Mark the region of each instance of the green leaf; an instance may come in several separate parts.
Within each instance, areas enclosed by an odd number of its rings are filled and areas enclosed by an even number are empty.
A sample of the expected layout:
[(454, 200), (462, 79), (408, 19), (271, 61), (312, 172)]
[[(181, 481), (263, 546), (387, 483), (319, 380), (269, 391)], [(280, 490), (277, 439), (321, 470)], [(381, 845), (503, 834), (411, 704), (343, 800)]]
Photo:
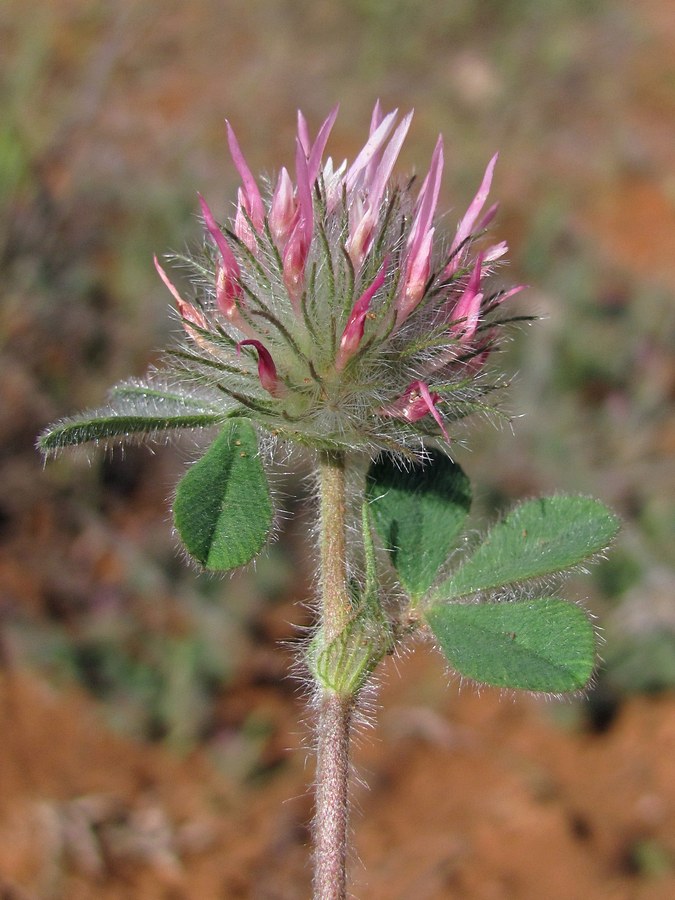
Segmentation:
[(242, 419), (232, 419), (200, 460), (191, 467), (178, 486), (174, 508), (175, 525), (189, 553), (206, 568), (213, 571), (227, 571), (242, 565), (254, 558), (264, 545), (272, 522), (272, 505), (266, 478), (258, 455), (256, 434), (250, 423)]
[(471, 493), (469, 480), (459, 466), (440, 452), (430, 450), (430, 462), (402, 470), (390, 455), (384, 455), (371, 465), (367, 478), (367, 495), (375, 526), (385, 546), (391, 553), (391, 559), (403, 586), (413, 599), (417, 599), (429, 588), (453, 547), (470, 507)]
[(484, 542), (468, 560), (447, 580), (434, 591), (434, 598), (441, 600), (453, 599), (488, 589), (503, 587), (514, 583), (555, 573), (575, 565), (603, 550), (609, 545), (619, 529), (619, 520), (606, 506), (592, 498), (573, 496), (557, 496), (529, 501), (518, 507), (500, 523), (493, 527)]
[(375, 549), (372, 532), (372, 518), (368, 503), (362, 502), (362, 534), (365, 568), (365, 577), (362, 591), (359, 591), (361, 605), (368, 610), (370, 616), (381, 622), (386, 622), (386, 617), (378, 596), (378, 590), (379, 584)]
[(207, 414), (199, 414), (175, 416), (127, 416), (116, 414), (98, 414), (92, 413), (86, 417), (70, 419), (56, 424), (41, 435), (38, 441), (38, 448), (44, 453), (51, 453), (69, 446), (74, 446), (89, 442), (105, 441), (112, 438), (131, 438), (135, 436), (155, 434), (164, 431), (210, 427), (222, 423), (223, 415)]
[(592, 674), (595, 661), (595, 634), (586, 613), (576, 605), (559, 599), (543, 598), (516, 602), (436, 605), (425, 613), (425, 618), (450, 665), (460, 674), (477, 682), (496, 686), (540, 692), (556, 693), (576, 691), (585, 688)]
[(110, 405), (56, 423), (48, 428), (38, 439), (38, 448), (45, 454), (54, 453), (64, 448), (90, 442), (103, 442), (116, 438), (127, 439), (145, 435), (149, 436), (165, 431), (211, 427), (222, 424), (229, 414), (213, 402), (189, 393), (184, 389), (173, 385), (164, 377), (156, 373), (148, 382), (133, 380), (126, 381), (112, 388), (109, 395)]

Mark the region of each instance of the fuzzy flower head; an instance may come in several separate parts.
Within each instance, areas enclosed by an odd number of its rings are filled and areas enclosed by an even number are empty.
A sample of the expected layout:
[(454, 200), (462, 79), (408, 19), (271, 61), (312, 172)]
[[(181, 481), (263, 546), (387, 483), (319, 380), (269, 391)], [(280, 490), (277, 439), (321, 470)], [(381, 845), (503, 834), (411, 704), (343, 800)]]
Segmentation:
[(270, 184), (254, 178), (231, 126), (226, 123), (230, 154), (241, 181), (232, 217), (219, 224), (205, 198), (199, 197), (205, 232), (204, 253), (188, 262), (194, 271), (195, 299), (184, 299), (156, 259), (158, 273), (173, 296), (184, 331), (184, 345), (170, 352), (169, 369), (142, 382), (129, 382), (112, 391), (110, 411), (113, 416), (125, 415), (127, 403), (143, 400), (159, 431), (166, 420), (215, 424), (232, 416), (245, 416), (276, 437), (315, 448), (363, 451), (372, 455), (382, 450), (411, 455), (430, 443), (451, 441), (454, 422), (474, 411), (490, 409), (484, 398), (495, 386), (485, 375), (485, 365), (498, 340), (503, 318), (494, 315), (504, 301), (521, 289), (493, 290), (486, 283), (507, 245), (475, 247), (497, 210), (486, 205), (497, 156), (490, 161), (475, 197), (449, 240), (439, 234), (436, 213), (444, 165), (442, 137), (438, 139), (427, 173), (420, 185), (394, 176), (395, 165), (411, 124), (412, 112), (400, 118), (397, 110), (384, 114), (378, 101), (372, 115), (369, 137), (353, 161), (336, 165), (325, 151), (338, 111), (334, 109), (313, 138), (304, 116), (299, 112), (293, 171), (283, 168)]

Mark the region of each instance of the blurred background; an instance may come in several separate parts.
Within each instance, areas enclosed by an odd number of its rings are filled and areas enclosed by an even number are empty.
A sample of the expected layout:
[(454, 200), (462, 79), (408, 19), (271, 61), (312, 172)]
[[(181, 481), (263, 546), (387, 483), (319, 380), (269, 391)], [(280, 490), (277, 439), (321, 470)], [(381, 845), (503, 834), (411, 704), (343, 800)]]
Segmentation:
[(0, 8), (0, 292), (0, 897), (10, 900), (73, 898), (301, 898), (308, 895), (309, 733), (301, 688), (288, 672), (312, 592), (306, 531), (312, 514), (303, 477), (280, 474), (284, 531), (254, 569), (223, 580), (197, 575), (176, 552), (168, 508), (173, 487), (196, 450), (190, 443), (63, 456), (45, 466), (34, 449), (35, 436), (54, 419), (100, 403), (109, 385), (158, 361), (171, 332), (167, 294), (154, 273), (152, 256), (200, 241), (195, 191), (203, 191), (220, 219), (229, 213), (238, 183), (224, 143), (223, 117), (231, 119), (253, 171), (273, 172), (292, 162), (297, 107), (315, 129), (337, 100), (342, 108), (328, 151), (338, 161), (361, 148), (374, 100), (417, 112), (398, 170), (425, 170), (439, 131), (445, 136), (447, 161), (440, 206), (452, 231), (496, 148), (501, 154), (492, 196), (503, 204), (493, 232), (511, 244), (509, 280), (529, 283), (517, 310), (542, 317), (515, 337), (498, 360), (515, 378), (503, 406), (514, 415), (512, 431), (473, 421), (456, 453), (477, 489), (474, 528), (522, 497), (559, 490), (593, 493), (619, 512), (625, 525), (612, 555), (566, 587), (566, 596), (582, 599), (602, 623), (604, 667), (586, 699), (552, 704), (457, 686), (430, 647), (384, 666), (377, 721), (360, 739), (355, 762), (365, 786), (355, 785), (353, 893), (367, 898), (663, 898), (675, 896), (675, 263), (675, 14), (669, 0), (487, 0), (195, 1), (4, 0)]

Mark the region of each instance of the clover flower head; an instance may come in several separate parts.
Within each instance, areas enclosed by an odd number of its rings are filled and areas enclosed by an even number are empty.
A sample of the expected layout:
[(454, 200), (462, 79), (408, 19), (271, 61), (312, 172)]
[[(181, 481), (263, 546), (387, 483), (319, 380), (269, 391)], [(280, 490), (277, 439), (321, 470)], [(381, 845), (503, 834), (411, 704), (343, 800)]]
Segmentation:
[[(336, 166), (325, 150), (338, 112), (335, 107), (312, 139), (307, 122), (299, 112), (293, 175), (284, 167), (272, 183), (259, 182), (252, 174), (229, 121), (226, 134), (232, 160), (241, 180), (233, 215), (220, 225), (203, 196), (198, 195), (206, 235), (202, 254), (189, 262), (195, 274), (194, 299), (184, 299), (156, 258), (157, 271), (173, 296), (183, 328), (183, 345), (170, 351), (166, 370), (112, 389), (110, 406), (98, 413), (111, 419), (110, 436), (119, 436), (119, 417), (129, 421), (127, 434), (217, 424), (233, 416), (245, 416), (278, 438), (320, 449), (417, 453), (428, 443), (450, 442), (453, 423), (474, 411), (490, 408), (484, 397), (496, 386), (485, 377), (485, 364), (497, 344), (502, 324), (494, 315), (503, 302), (522, 289), (490, 290), (486, 282), (507, 249), (504, 243), (475, 249), (496, 211), (496, 205), (485, 210), (497, 156), (490, 161), (477, 192), (450, 242), (437, 234), (436, 214), (444, 163), (442, 137), (438, 139), (422, 186), (395, 177), (394, 168), (412, 121), (412, 111), (400, 119), (397, 109), (385, 114), (378, 101), (373, 111), (368, 139), (353, 161)], [(82, 428), (81, 439), (88, 440), (84, 417), (61, 424), (64, 430)], [(135, 425), (139, 408), (153, 427)]]

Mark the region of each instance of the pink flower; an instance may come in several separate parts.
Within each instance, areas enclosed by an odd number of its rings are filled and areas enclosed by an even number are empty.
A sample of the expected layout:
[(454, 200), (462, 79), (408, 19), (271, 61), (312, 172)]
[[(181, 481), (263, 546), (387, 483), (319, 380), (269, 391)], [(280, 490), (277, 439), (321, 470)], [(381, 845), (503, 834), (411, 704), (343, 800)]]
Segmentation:
[(432, 224), (437, 205), (443, 168), (443, 140), (439, 135), (432, 159), (429, 171), (424, 181), (418, 198), (416, 213), (408, 239), (406, 269), (402, 291), (397, 302), (397, 325), (405, 320), (422, 299), (430, 273), (434, 230)]
[(466, 343), (472, 339), (478, 324), (482, 301), (484, 296), (481, 290), (481, 281), (483, 266), (483, 254), (479, 254), (466, 287), (463, 293), (451, 311), (452, 319), (450, 330), (451, 334), (461, 336), (462, 343)]
[(437, 423), (446, 440), (451, 442), (444, 423), (436, 407), (436, 403), (441, 399), (441, 395), (435, 392), (431, 393), (427, 384), (421, 381), (416, 381), (411, 383), (401, 397), (381, 410), (381, 415), (404, 419), (412, 423), (424, 418), (427, 414), (431, 414)]
[(309, 246), (303, 222), (298, 221), (289, 238), (283, 257), (283, 275), (284, 283), (296, 313), (299, 314), (301, 297), (303, 292), (305, 267)]
[(240, 269), (233, 252), (214, 218), (210, 209), (202, 196), (198, 194), (200, 204), (206, 226), (221, 254), (221, 260), (218, 266), (216, 282), (216, 300), (218, 308), (228, 320), (237, 325), (240, 320), (237, 304), (242, 296), (242, 290), (239, 282), (240, 276)]
[[(412, 114), (385, 113), (378, 101), (373, 109), (368, 138), (350, 165), (323, 159), (338, 110), (336, 106), (313, 135), (304, 115), (298, 113), (294, 170), (281, 169), (273, 186), (262, 194), (228, 122), (227, 136), (232, 158), (241, 180), (234, 219), (221, 228), (203, 197), (199, 199), (206, 229), (217, 250), (197, 266), (198, 280), (210, 274), (213, 288), (199, 308), (184, 302), (159, 265), (158, 271), (174, 297), (186, 331), (196, 346), (178, 358), (195, 367), (196, 375), (265, 428), (309, 446), (357, 448), (371, 454), (384, 448), (410, 455), (431, 438), (450, 440), (445, 421), (461, 419), (470, 408), (486, 408), (482, 400), (494, 386), (481, 372), (497, 343), (504, 321), (493, 317), (494, 310), (522, 287), (489, 291), (486, 285), (507, 249), (504, 241), (476, 249), (476, 241), (496, 214), (497, 204), (485, 209), (497, 156), (492, 159), (447, 251), (439, 238), (437, 211), (444, 165), (443, 139), (439, 136), (419, 191), (411, 182), (393, 180), (394, 169), (411, 124)], [(243, 348), (255, 349), (258, 370), (243, 367), (237, 356)], [(260, 402), (260, 387), (273, 399)]]
[(292, 229), (296, 213), (296, 206), (293, 185), (287, 170), (284, 166), (280, 172), (270, 207), (269, 222), (270, 229), (279, 249), (283, 252)]
[[(449, 278), (459, 269), (462, 248), (464, 244), (472, 234), (474, 226), (485, 204), (491, 186), (494, 170), (499, 154), (495, 154), (490, 161), (486, 169), (480, 186), (465, 215), (459, 223), (456, 234), (450, 249), (450, 261), (444, 270), (441, 277), (445, 279)], [(497, 210), (490, 209), (484, 220), (489, 220), (490, 215)]]
[(198, 329), (205, 330), (209, 327), (204, 316), (191, 304), (183, 299), (173, 284), (160, 264), (156, 256), (153, 257), (155, 267), (163, 282), (175, 299), (177, 308), (183, 322), (183, 326), (187, 334), (193, 339), (198, 340), (200, 335), (191, 327), (189, 323), (195, 325)]
[(233, 130), (226, 120), (228, 140), (231, 156), (244, 185), (238, 192), (237, 214), (235, 218), (235, 233), (248, 247), (253, 253), (257, 247), (255, 237), (251, 229), (251, 224), (256, 232), (260, 233), (263, 227), (265, 215), (265, 208), (256, 182), (244, 158)]
[(348, 171), (345, 180), (345, 187), (349, 193), (360, 192), (363, 205), (356, 203), (350, 208), (350, 231), (346, 246), (355, 268), (359, 268), (370, 246), (386, 186), (412, 121), (412, 110), (400, 123), (386, 148), (383, 147), (395, 120), (397, 109), (381, 121)]
[[(306, 123), (300, 112), (298, 113), (299, 127), (299, 139), (307, 159), (308, 181), (313, 186), (320, 172), (324, 151), (339, 110), (339, 103), (333, 109), (321, 126), (314, 144), (310, 146)], [(300, 125), (301, 120), (304, 125), (304, 130)]]
[(403, 290), (397, 303), (397, 325), (405, 320), (422, 299), (430, 275), (434, 233), (435, 229), (431, 228), (427, 231), (410, 251), (407, 261)]
[(274, 397), (280, 396), (283, 392), (283, 386), (278, 377), (276, 367), (271, 355), (262, 342), (255, 339), (247, 339), (237, 343), (237, 351), (239, 352), (241, 347), (248, 346), (252, 346), (256, 349), (258, 356), (258, 374), (261, 386)]
[(365, 326), (365, 322), (372, 299), (376, 293), (384, 283), (385, 279), (386, 259), (376, 278), (356, 302), (353, 307), (342, 335), (335, 365), (336, 371), (340, 373), (357, 351), (362, 340)]

